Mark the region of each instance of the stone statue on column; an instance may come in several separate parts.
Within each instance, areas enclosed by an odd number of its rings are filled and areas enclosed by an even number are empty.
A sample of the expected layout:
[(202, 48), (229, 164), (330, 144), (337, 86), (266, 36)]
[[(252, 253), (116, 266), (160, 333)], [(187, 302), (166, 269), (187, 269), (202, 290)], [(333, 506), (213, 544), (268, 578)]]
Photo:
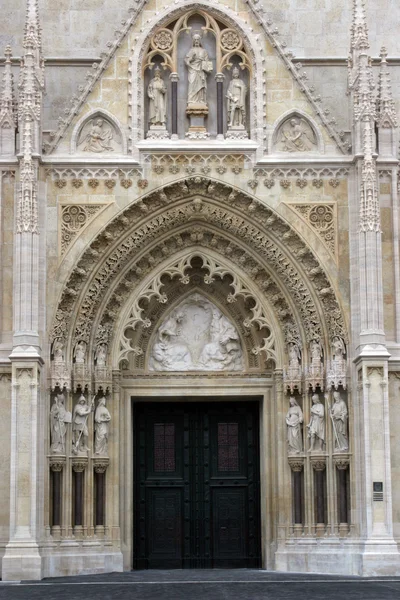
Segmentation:
[(51, 444), (50, 449), (53, 454), (65, 454), (65, 442), (67, 427), (67, 423), (71, 423), (71, 413), (66, 410), (65, 405), (65, 397), (63, 393), (58, 393), (52, 406), (50, 412), (50, 438)]
[(308, 430), (308, 437), (310, 440), (310, 445), (309, 452), (317, 450), (323, 452), (325, 440), (325, 411), (324, 406), (321, 402), (318, 394), (313, 394), (312, 398), (311, 415), (310, 422), (307, 426)]
[(156, 67), (154, 71), (154, 77), (150, 82), (147, 89), (147, 93), (149, 98), (149, 115), (148, 113), (150, 128), (147, 137), (149, 139), (163, 139), (169, 136), (166, 127), (166, 119), (167, 121), (166, 109), (167, 89), (161, 75), (161, 71), (159, 67)]
[(111, 416), (108, 410), (105, 405), (106, 403), (106, 399), (103, 395), (100, 399), (97, 406), (95, 414), (95, 454), (100, 455), (107, 455), (108, 451), (108, 446), (109, 424), (111, 420)]
[(193, 45), (184, 59), (188, 70), (188, 84), (187, 107), (186, 112), (190, 119), (190, 128), (186, 135), (191, 139), (205, 139), (209, 137), (204, 124), (204, 119), (208, 114), (207, 91), (207, 75), (213, 71), (212, 63), (206, 50), (202, 47), (200, 34), (197, 33), (193, 35)]
[(227, 125), (228, 129), (227, 134), (227, 138), (236, 139), (247, 138), (246, 125), (246, 108), (247, 86), (239, 77), (240, 73), (238, 68), (234, 66), (232, 73), (232, 78), (227, 91)]
[(82, 341), (79, 341), (76, 345), (74, 351), (74, 356), (76, 365), (77, 364), (84, 364), (85, 362), (86, 348), (86, 343)]
[(348, 410), (345, 402), (338, 391), (333, 392), (334, 403), (330, 409), (331, 416), (334, 432), (334, 443), (335, 451), (343, 452), (348, 450), (349, 446), (347, 427), (348, 415)]
[(295, 398), (293, 396), (289, 398), (289, 409), (286, 416), (287, 434), (288, 450), (289, 454), (300, 454), (303, 450), (303, 444), (301, 426), (303, 422), (303, 413)]
[(73, 411), (72, 422), (73, 446), (72, 450), (74, 454), (85, 453), (89, 450), (88, 445), (88, 435), (89, 437), (87, 422), (89, 416), (93, 409), (93, 402), (90, 406), (83, 393), (81, 394), (76, 405), (75, 406)]

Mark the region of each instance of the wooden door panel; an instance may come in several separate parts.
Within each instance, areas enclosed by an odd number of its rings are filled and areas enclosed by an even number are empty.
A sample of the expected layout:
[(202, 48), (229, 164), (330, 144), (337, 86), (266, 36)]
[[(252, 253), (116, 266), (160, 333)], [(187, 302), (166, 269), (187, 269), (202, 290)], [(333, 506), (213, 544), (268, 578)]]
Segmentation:
[(135, 480), (135, 568), (170, 568), (255, 567), (260, 566), (258, 434), (258, 402), (214, 402), (137, 403), (134, 410), (136, 439)]
[(158, 489), (148, 489), (147, 502), (148, 554), (149, 568), (180, 568), (182, 563), (182, 528), (183, 522), (182, 499), (182, 490), (178, 489), (172, 490), (160, 488)]

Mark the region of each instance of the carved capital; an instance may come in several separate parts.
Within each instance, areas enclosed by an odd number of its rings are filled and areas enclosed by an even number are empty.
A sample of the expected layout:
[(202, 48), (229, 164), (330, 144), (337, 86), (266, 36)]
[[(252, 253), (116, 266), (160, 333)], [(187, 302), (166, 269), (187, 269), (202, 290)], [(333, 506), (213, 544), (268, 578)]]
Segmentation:
[(225, 79), (225, 75), (222, 73), (218, 73), (215, 75), (215, 79), (217, 83), (223, 83), (224, 79)]
[(290, 467), (293, 472), (301, 472), (304, 466), (304, 458), (294, 457), (290, 457), (289, 455), (288, 460)]
[(88, 463), (88, 459), (85, 457), (78, 457), (72, 459), (72, 467), (73, 471), (79, 473), (79, 472), (83, 472), (87, 467)]
[(63, 469), (65, 465), (66, 461), (66, 457), (64, 456), (51, 456), (49, 462), (51, 471), (56, 472), (61, 472)]
[(333, 462), (337, 469), (340, 470), (346, 470), (349, 466), (350, 462), (350, 458), (347, 454), (347, 456), (339, 455), (341, 456), (333, 456)]
[(311, 464), (314, 470), (317, 471), (321, 471), (325, 470), (326, 466), (326, 457), (324, 456), (312, 456), (311, 459)]
[(178, 82), (179, 80), (179, 74), (176, 72), (171, 72), (169, 76), (171, 82)]
[(102, 458), (94, 458), (93, 461), (93, 467), (95, 472), (98, 473), (104, 473), (107, 469), (109, 465), (109, 458), (105, 457), (100, 457)]

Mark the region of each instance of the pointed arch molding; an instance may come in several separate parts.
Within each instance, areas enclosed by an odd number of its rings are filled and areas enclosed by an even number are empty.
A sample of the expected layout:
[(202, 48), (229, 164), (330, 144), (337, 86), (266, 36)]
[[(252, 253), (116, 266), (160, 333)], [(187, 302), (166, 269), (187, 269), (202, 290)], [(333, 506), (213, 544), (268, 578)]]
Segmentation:
[(167, 262), (154, 274), (147, 278), (141, 287), (133, 292), (121, 313), (115, 329), (114, 342), (114, 347), (111, 353), (114, 362), (113, 367), (118, 368), (122, 360), (126, 360), (131, 352), (139, 356), (143, 351), (142, 347), (132, 346), (131, 340), (126, 334), (128, 330), (135, 330), (140, 323), (144, 328), (148, 328), (152, 325), (151, 321), (147, 316), (147, 308), (154, 297), (159, 304), (167, 304), (169, 299), (165, 291), (165, 284), (162, 280), (165, 276), (171, 280), (177, 278), (181, 284), (188, 287), (191, 281), (192, 262), (195, 258), (200, 260), (202, 268), (205, 272), (203, 280), (208, 287), (218, 279), (222, 280), (228, 275), (231, 279), (229, 286), (229, 291), (224, 300), (227, 305), (235, 303), (240, 298), (246, 302), (250, 300), (251, 304), (246, 317), (241, 323), (246, 331), (255, 326), (262, 332), (262, 345), (255, 345), (251, 349), (254, 355), (264, 352), (266, 360), (273, 360), (275, 364), (279, 363), (278, 355), (283, 356), (283, 347), (279, 342), (280, 332), (276, 320), (257, 292), (255, 287), (244, 274), (227, 261), (217, 255), (211, 250), (199, 249), (195, 250), (185, 249), (178, 257), (174, 256)]
[[(233, 274), (244, 272), (252, 286), (250, 290), (263, 304), (269, 306), (274, 319), (279, 324), (285, 344), (293, 342), (304, 348), (313, 340), (321, 341), (328, 356), (331, 341), (338, 336), (347, 341), (347, 333), (342, 311), (334, 290), (321, 264), (303, 239), (279, 216), (256, 199), (230, 186), (206, 177), (188, 177), (143, 196), (115, 217), (97, 236), (87, 248), (71, 273), (62, 293), (51, 331), (51, 341), (62, 340), (66, 362), (71, 361), (74, 344), (82, 340), (88, 346), (89, 356), (94, 356), (99, 343), (111, 347), (117, 320), (132, 291), (141, 287), (146, 277), (156, 270), (169, 257), (180, 257), (181, 250), (201, 252), (205, 261), (209, 256), (222, 257), (214, 260), (224, 269), (223, 256), (239, 268)], [(235, 289), (240, 290), (240, 278)]]

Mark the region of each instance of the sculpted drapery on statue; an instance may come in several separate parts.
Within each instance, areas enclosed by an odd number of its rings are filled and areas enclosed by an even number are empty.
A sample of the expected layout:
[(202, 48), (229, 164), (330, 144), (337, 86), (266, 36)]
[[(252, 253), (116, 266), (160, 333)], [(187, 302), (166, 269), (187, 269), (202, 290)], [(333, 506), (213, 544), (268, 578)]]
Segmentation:
[(228, 127), (246, 127), (246, 106), (247, 86), (239, 77), (239, 70), (236, 66), (232, 72), (232, 78), (227, 91), (227, 105)]
[(56, 397), (50, 411), (50, 426), (51, 452), (55, 454), (65, 454), (65, 445), (66, 429), (67, 423), (71, 423), (71, 413), (66, 410), (65, 405), (65, 396), (60, 392)]
[(348, 450), (349, 446), (347, 428), (348, 414), (348, 410), (345, 402), (342, 398), (339, 392), (335, 391), (333, 394), (334, 402), (330, 410), (334, 431), (334, 438), (335, 450), (340, 451), (344, 451)]
[(303, 413), (295, 398), (290, 396), (289, 401), (290, 406), (286, 416), (287, 434), (288, 450), (289, 454), (300, 454), (303, 450), (303, 444), (301, 426), (303, 422)]
[(148, 86), (149, 108), (149, 119), (150, 125), (163, 126), (166, 122), (166, 94), (167, 90), (164, 82), (161, 77), (161, 70), (157, 67), (154, 72), (154, 77), (150, 82)]
[(307, 425), (308, 429), (308, 436), (310, 439), (310, 446), (309, 451), (319, 450), (323, 452), (325, 440), (325, 409), (319, 398), (318, 394), (314, 394), (312, 397), (311, 416), (309, 424)]
[(105, 405), (106, 403), (106, 398), (103, 396), (99, 401), (96, 409), (95, 416), (95, 453), (99, 455), (106, 455), (108, 451), (108, 446), (109, 424), (111, 420), (111, 416), (108, 410)]
[(86, 453), (88, 450), (88, 437), (89, 435), (87, 423), (89, 415), (93, 409), (93, 405), (89, 405), (84, 395), (82, 393), (73, 411), (72, 421), (73, 447), (72, 449), (75, 454), (80, 453)]
[(188, 69), (188, 94), (187, 103), (189, 108), (194, 105), (202, 105), (207, 106), (207, 76), (213, 69), (212, 63), (209, 59), (207, 51), (202, 47), (200, 34), (193, 34), (193, 46), (186, 56), (185, 59), (185, 63)]

